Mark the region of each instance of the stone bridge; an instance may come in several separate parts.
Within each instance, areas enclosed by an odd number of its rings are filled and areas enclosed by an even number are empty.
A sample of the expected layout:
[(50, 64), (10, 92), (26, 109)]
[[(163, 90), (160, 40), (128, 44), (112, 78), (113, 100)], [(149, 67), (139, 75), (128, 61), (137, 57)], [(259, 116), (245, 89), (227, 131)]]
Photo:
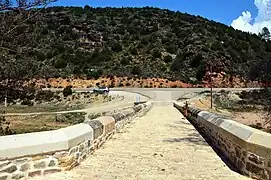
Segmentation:
[[(36, 148), (31, 154), (36, 154), (38, 147), (33, 147), (24, 148), (23, 145), (17, 147), (11, 145), (5, 148), (0, 147), (0, 180), (22, 177), (28, 177), (28, 179), (60, 180), (64, 179), (93, 180), (107, 180), (116, 179), (131, 180), (135, 179), (150, 180), (166, 179), (171, 180), (190, 179), (222, 180), (249, 179), (247, 176), (263, 179), (271, 179), (271, 175), (268, 162), (271, 159), (269, 154), (271, 147), (270, 143), (265, 144), (266, 137), (270, 142), (270, 135), (231, 121), (219, 117), (220, 122), (202, 118), (199, 122), (207, 122), (205, 123), (196, 123), (201, 116), (199, 111), (191, 109), (191, 119), (187, 120), (181, 112), (183, 104), (178, 103), (173, 100), (180, 96), (181, 92), (186, 95), (187, 91), (150, 91), (145, 90), (137, 91), (133, 92), (140, 93), (152, 97), (151, 101), (157, 103), (148, 103), (135, 108), (130, 112), (122, 112), (116, 115), (112, 115), (112, 120), (108, 117), (98, 119), (97, 122), (101, 122), (103, 130), (100, 132), (97, 123), (92, 122), (88, 122), (93, 131), (93, 135), (88, 135), (87, 124), (82, 124), (80, 137), (75, 136), (75, 128), (71, 131), (67, 130), (61, 133), (68, 133), (68, 147), (66, 151), (58, 152), (52, 148), (51, 153), (45, 155), (33, 155), (32, 157), (28, 154), (26, 159), (13, 158), (18, 156), (8, 152), (9, 148), (23, 151)], [(234, 147), (239, 147), (246, 150), (239, 152), (247, 152), (241, 156), (238, 151), (231, 151), (230, 147), (223, 150), (211, 145), (213, 143), (208, 141), (209, 136), (205, 136), (207, 131), (198, 131), (197, 128), (212, 130), (208, 127), (212, 127), (215, 132), (218, 132), (219, 137), (223, 139), (229, 139)], [(11, 144), (15, 137), (9, 137), (5, 142)], [(83, 156), (85, 147), (90, 147), (85, 154), (89, 157)], [(243, 162), (243, 166), (236, 165), (237, 161)], [(122, 128), (118, 124), (125, 119)], [(112, 138), (104, 143), (100, 143), (100, 136), (102, 141)], [(93, 140), (87, 139), (87, 136), (94, 136)], [(45, 141), (51, 147), (56, 145)], [(137, 115), (134, 113), (142, 111), (143, 114)], [(79, 153), (79, 158), (71, 155)], [(228, 123), (225, 128), (220, 124)], [(133, 118), (128, 118), (129, 114), (133, 114)], [(19, 140), (24, 141), (22, 137), (15, 140)], [(232, 126), (234, 123), (234, 129), (228, 128)], [(96, 131), (101, 133), (96, 136)], [(0, 138), (0, 143), (5, 141)], [(86, 139), (86, 143), (80, 139)], [(235, 158), (235, 163), (231, 160)], [(224, 146), (223, 142), (219, 145)], [(63, 169), (71, 171), (62, 171)], [(227, 157), (230, 152), (231, 156)], [(32, 137), (28, 137), (30, 141)], [(49, 137), (47, 141), (51, 141)], [(5, 161), (3, 157), (7, 157)], [(253, 134), (255, 143), (253, 141)], [(45, 149), (49, 147), (44, 146)]]

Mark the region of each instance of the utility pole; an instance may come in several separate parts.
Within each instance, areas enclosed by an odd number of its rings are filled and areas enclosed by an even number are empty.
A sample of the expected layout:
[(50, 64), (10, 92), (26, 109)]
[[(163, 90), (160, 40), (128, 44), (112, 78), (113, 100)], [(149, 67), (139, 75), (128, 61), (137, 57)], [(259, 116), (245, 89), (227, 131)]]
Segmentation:
[(213, 86), (212, 73), (213, 73), (212, 69), (212, 65), (210, 65), (210, 69), (211, 73), (210, 77), (211, 79), (211, 110), (213, 107)]
[(7, 95), (5, 98), (5, 102), (4, 100), (5, 104), (5, 107), (7, 107)]

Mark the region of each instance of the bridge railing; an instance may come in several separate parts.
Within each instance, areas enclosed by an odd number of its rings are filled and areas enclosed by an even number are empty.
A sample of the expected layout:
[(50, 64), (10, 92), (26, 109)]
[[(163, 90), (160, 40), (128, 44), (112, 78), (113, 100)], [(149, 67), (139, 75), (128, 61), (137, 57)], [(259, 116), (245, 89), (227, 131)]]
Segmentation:
[(152, 106), (152, 102), (146, 102), (113, 114), (110, 116), (105, 116), (92, 120), (87, 120), (83, 123), (58, 130), (24, 134), (5, 136), (0, 136), (0, 179), (17, 179), (50, 173), (52, 173), (70, 169), (76, 166), (95, 150), (101, 146), (104, 142), (112, 137), (114, 133), (118, 132), (124, 125), (136, 117), (144, 115)]
[[(239, 172), (250, 177), (256, 177), (262, 179), (271, 179), (271, 134), (255, 129), (224, 117), (220, 116), (189, 106), (188, 109), (188, 113), (187, 117), (190, 121), (211, 144), (213, 146), (221, 152), (223, 156), (227, 158), (229, 162), (237, 168)], [(175, 102), (173, 105), (184, 113), (185, 107)]]

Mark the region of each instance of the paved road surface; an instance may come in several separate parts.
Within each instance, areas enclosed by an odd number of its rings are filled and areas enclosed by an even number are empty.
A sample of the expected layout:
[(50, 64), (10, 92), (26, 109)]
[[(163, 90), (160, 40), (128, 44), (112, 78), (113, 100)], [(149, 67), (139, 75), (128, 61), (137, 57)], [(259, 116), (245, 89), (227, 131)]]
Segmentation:
[(135, 120), (124, 129), (122, 133), (114, 135), (112, 139), (106, 142), (103, 146), (87, 159), (79, 166), (68, 172), (64, 172), (53, 174), (43, 177), (32, 178), (32, 180), (74, 180), (112, 180), (112, 179), (127, 180), (194, 180), (204, 179), (209, 180), (230, 180), (249, 179), (234, 172), (229, 169), (193, 127), (182, 115), (179, 111), (171, 106), (155, 106), (144, 116)]
[[(131, 92), (143, 95), (148, 97), (156, 101), (171, 100), (176, 100), (184, 93), (198, 93), (204, 91), (210, 90), (210, 88), (113, 88), (112, 87), (111, 92), (117, 91), (120, 92), (122, 91)], [(261, 89), (259, 88), (215, 88), (212, 90), (217, 91), (223, 90), (232, 91), (239, 91), (257, 89)], [(92, 91), (93, 88), (75, 88), (74, 91), (83, 92), (87, 92)], [(58, 91), (63, 89), (50, 89), (53, 91)]]

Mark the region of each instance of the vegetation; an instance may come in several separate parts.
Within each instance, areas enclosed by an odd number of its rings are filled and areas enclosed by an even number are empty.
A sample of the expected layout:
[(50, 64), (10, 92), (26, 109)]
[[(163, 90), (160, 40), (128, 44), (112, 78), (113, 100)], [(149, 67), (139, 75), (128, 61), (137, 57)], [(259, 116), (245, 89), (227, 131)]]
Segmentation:
[[(19, 134), (46, 131), (55, 130), (66, 127), (76, 124), (81, 123), (85, 120), (85, 115), (87, 114), (83, 112), (77, 113), (79, 112), (73, 112), (75, 113), (58, 114), (44, 115), (22, 116), (13, 116), (1, 117), (0, 122), (1, 123), (2, 121), (2, 126), (0, 123), (0, 136), (10, 135), (15, 134)], [(3, 123), (3, 119), (6, 123)]]
[(72, 93), (72, 87), (70, 86), (68, 86), (64, 88), (63, 92), (63, 96), (66, 97), (70, 95), (72, 95), (73, 91)]
[[(103, 75), (134, 76), (170, 78), (175, 78), (187, 82), (191, 78), (197, 78), (200, 82), (212, 63), (214, 72), (224, 71), (230, 74), (237, 74), (249, 78), (250, 69), (257, 63), (270, 56), (271, 43), (256, 35), (239, 31), (225, 25), (196, 16), (155, 8), (92, 8), (86, 5), (84, 8), (78, 7), (52, 7), (44, 9), (32, 9), (27, 13), (34, 16), (12, 32), (12, 36), (4, 37), (2, 46), (0, 50), (2, 55), (1, 66), (2, 79), (10, 78), (15, 79), (19, 77), (27, 79), (32, 78), (67, 77), (73, 74), (90, 78), (97, 78)], [(0, 17), (1, 26), (0, 33), (7, 32), (6, 28), (19, 23), (17, 19), (19, 15), (14, 11), (2, 13)]]

